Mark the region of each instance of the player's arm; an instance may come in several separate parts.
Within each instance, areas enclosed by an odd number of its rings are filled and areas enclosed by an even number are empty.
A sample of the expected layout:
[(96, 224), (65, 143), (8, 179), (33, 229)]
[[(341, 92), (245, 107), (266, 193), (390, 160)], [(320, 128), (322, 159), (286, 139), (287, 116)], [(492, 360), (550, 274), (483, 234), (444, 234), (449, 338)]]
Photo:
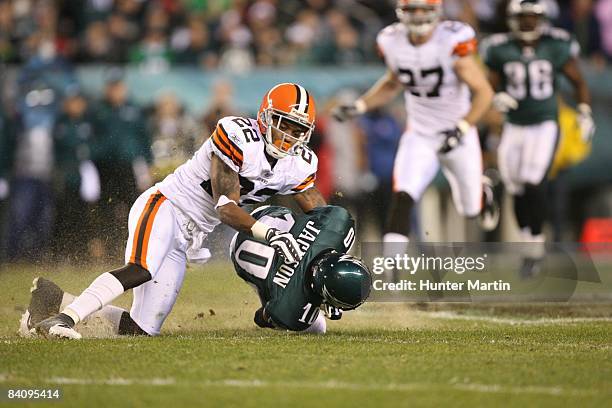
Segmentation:
[(238, 173), (233, 170), (214, 153), (211, 158), (211, 184), (213, 195), (213, 199), (216, 203), (215, 207), (221, 222), (237, 230), (251, 235), (256, 238), (267, 242), (289, 263), (298, 262), (303, 255), (294, 237), (289, 233), (280, 231), (254, 219), (250, 214), (238, 206), (240, 195), (240, 187)]
[(237, 205), (240, 198), (240, 187), (238, 174), (227, 165), (217, 155), (213, 154), (211, 158), (211, 183), (213, 195), (213, 200), (217, 203), (215, 207), (221, 222), (233, 228), (238, 231), (250, 234), (252, 228), (256, 221), (251, 215)]
[(394, 72), (387, 68), (386, 73), (365, 93), (353, 103), (348, 105), (341, 105), (335, 108), (332, 115), (339, 121), (343, 121), (366, 112), (380, 107), (388, 103), (394, 99), (402, 89), (402, 85)]
[(312, 187), (307, 190), (293, 195), (296, 202), (302, 210), (302, 211), (306, 213), (310, 212), (313, 208), (321, 207), (327, 205), (325, 200), (319, 190), (315, 187)]
[(565, 75), (572, 84), (575, 90), (576, 95), (576, 99), (579, 104), (585, 104), (590, 106), (591, 102), (590, 92), (579, 67), (578, 60), (575, 58), (571, 58), (563, 65), (562, 70), (563, 74)]
[(455, 72), (459, 79), (465, 83), (469, 88), (472, 94), (472, 101), (470, 110), (463, 119), (470, 126), (474, 126), (480, 120), (490, 107), (494, 93), (492, 88), (483, 71), (475, 59), (471, 54), (458, 59), (454, 65)]
[(582, 136), (585, 141), (590, 141), (595, 133), (595, 125), (592, 116), (590, 91), (579, 67), (577, 58), (572, 57), (563, 65), (562, 70), (563, 73), (572, 84), (575, 90), (576, 98), (578, 103), (577, 108), (579, 113), (578, 120), (581, 130)]

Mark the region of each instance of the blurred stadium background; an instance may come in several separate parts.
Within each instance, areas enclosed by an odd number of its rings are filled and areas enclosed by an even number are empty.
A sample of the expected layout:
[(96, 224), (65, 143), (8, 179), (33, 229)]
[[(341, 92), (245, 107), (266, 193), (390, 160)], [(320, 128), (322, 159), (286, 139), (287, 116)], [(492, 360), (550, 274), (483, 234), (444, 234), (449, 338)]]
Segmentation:
[[(0, 0), (0, 243), (0, 261), (63, 262), (121, 261), (128, 209), (138, 194), (187, 159), (209, 135), (218, 118), (231, 114), (254, 115), (264, 92), (274, 83), (287, 80), (301, 83), (317, 97), (319, 116), (312, 146), (321, 159), (317, 185), (331, 202), (349, 207), (359, 220), (361, 240), (378, 241), (389, 193), (393, 156), (404, 122), (402, 101), (349, 123), (334, 122), (328, 114), (331, 106), (341, 100), (351, 100), (380, 76), (384, 69), (375, 52), (376, 32), (395, 20), (394, 1), (342, 0)], [(593, 95), (593, 110), (598, 129), (592, 147), (581, 144), (575, 137), (571, 95), (561, 116), (566, 136), (551, 174), (548, 236), (555, 241), (611, 241), (609, 218), (612, 214), (612, 115), (612, 0), (548, 1), (553, 23), (574, 33), (582, 47), (582, 64)], [(511, 241), (519, 239), (509, 203), (506, 198), (501, 226), (492, 233), (467, 236), (449, 198), (448, 187), (441, 177), (426, 195), (418, 211), (411, 215), (421, 222), (416, 237), (428, 241), (459, 241), (466, 240)], [(446, 17), (469, 22), (482, 36), (506, 30), (504, 0), (444, 0)], [(487, 167), (494, 169), (501, 117), (492, 112), (480, 126)], [(92, 162), (100, 175), (99, 193), (95, 182), (82, 192), (81, 177), (90, 179)], [(226, 233), (220, 230), (209, 240), (223, 258)]]

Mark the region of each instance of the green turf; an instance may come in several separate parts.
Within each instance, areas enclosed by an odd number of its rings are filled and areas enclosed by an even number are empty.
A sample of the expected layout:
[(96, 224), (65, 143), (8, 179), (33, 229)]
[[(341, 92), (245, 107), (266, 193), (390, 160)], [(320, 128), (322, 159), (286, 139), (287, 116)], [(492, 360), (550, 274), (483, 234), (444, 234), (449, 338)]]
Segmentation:
[[(146, 338), (85, 339), (80, 342), (21, 339), (15, 335), (18, 319), (28, 301), (30, 281), (39, 274), (51, 278), (69, 291), (78, 292), (101, 271), (88, 267), (86, 273), (74, 268), (45, 271), (27, 267), (0, 272), (0, 286), (5, 293), (0, 299), (0, 390), (15, 387), (60, 387), (63, 392), (62, 406), (190, 406), (194, 405), (227, 406), (355, 406), (610, 406), (612, 402), (612, 325), (608, 320), (559, 322), (513, 325), (483, 320), (448, 319), (401, 305), (366, 304), (362, 310), (346, 314), (341, 322), (331, 322), (326, 336), (301, 335), (257, 329), (252, 325), (252, 315), (258, 300), (247, 285), (240, 282), (225, 264), (215, 264), (205, 268), (189, 269), (181, 296), (160, 337)], [(129, 296), (124, 296), (117, 304), (129, 306)], [(475, 317), (487, 316), (481, 309)], [(31, 406), (45, 406), (40, 401)]]

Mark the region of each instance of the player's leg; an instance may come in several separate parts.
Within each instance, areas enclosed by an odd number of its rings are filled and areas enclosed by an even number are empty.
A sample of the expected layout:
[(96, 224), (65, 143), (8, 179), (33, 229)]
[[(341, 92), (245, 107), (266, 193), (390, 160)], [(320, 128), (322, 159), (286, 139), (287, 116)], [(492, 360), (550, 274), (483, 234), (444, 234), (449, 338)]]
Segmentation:
[(122, 321), (119, 325), (119, 334), (137, 334), (141, 330), (152, 336), (158, 335), (163, 324), (173, 307), (175, 303), (183, 283), (186, 266), (186, 257), (184, 251), (180, 249), (173, 249), (165, 258), (158, 272), (153, 279), (133, 289), (133, 301), (129, 316), (122, 316)]
[(521, 232), (522, 238), (525, 243), (529, 243), (523, 267), (521, 271), (521, 276), (528, 277), (535, 275), (539, 268), (539, 264), (545, 253), (543, 226), (547, 215), (546, 180), (556, 150), (558, 139), (558, 124), (553, 121), (547, 121), (540, 124), (526, 127), (522, 155), (522, 164), (520, 168), (520, 177), (524, 187), (520, 200), (521, 221), (524, 226)]
[(393, 180), (393, 191), (383, 238), (385, 245), (385, 256), (393, 256), (393, 253), (405, 252), (411, 230), (410, 215), (415, 204), (419, 201), (423, 194), (434, 178), (439, 168), (439, 163), (434, 143), (427, 138), (407, 131), (402, 137), (395, 160)]
[(446, 154), (440, 154), (440, 160), (443, 172), (448, 181), (450, 186), (454, 204), (459, 214), (468, 218), (474, 219), (479, 216), (482, 206), (482, 179), (483, 175), (482, 154), (476, 129), (472, 128), (464, 137), (461, 144)]
[(556, 150), (558, 138), (558, 126), (556, 122), (552, 121), (547, 121), (537, 125), (526, 127), (525, 141), (523, 145), (522, 160), (520, 170), (520, 178), (524, 185), (524, 198), (526, 202), (525, 206), (529, 209), (528, 224), (533, 236), (541, 235), (543, 226), (546, 216), (546, 177), (550, 168)]
[[(165, 257), (176, 245), (175, 234), (177, 226), (175, 215), (170, 203), (166, 201), (165, 197), (152, 188), (140, 196), (132, 207), (128, 221), (129, 236), (126, 248), (126, 265), (118, 269), (104, 273), (94, 280), (91, 285), (58, 315), (52, 318), (44, 320), (36, 326), (36, 330), (43, 335), (55, 335), (54, 331), (61, 337), (78, 337), (72, 328), (77, 323), (111, 302), (120, 295), (129, 289), (136, 287), (150, 280), (158, 271)], [(56, 330), (51, 330), (56, 326)]]

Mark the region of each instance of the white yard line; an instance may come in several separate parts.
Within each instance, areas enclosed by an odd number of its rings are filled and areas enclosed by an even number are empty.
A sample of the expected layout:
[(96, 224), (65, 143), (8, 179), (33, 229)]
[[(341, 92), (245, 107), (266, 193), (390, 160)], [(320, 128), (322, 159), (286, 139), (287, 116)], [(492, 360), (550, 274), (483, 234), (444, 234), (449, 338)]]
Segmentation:
[(425, 316), (443, 319), (458, 320), (479, 321), (493, 323), (515, 325), (546, 325), (553, 324), (576, 323), (601, 322), (612, 322), (612, 317), (570, 317), (548, 318), (526, 319), (519, 319), (498, 317), (486, 316), (480, 316), (461, 314), (445, 311), (441, 311), (439, 312), (424, 312)]
[[(335, 381), (320, 382), (314, 381), (279, 381), (228, 379), (199, 381), (183, 381), (170, 378), (131, 379), (117, 377), (106, 379), (95, 379), (56, 377), (51, 377), (44, 382), (61, 385), (98, 385), (121, 386), (139, 385), (148, 386), (214, 387), (247, 388), (264, 388), (301, 389), (306, 388), (356, 391), (398, 391), (402, 392), (421, 391), (437, 391), (452, 390), (482, 393), (509, 394), (536, 394), (556, 396), (587, 396), (600, 394), (598, 390), (570, 388), (566, 388), (559, 386), (508, 386), (497, 384), (460, 383), (417, 383), (364, 384)], [(4, 382), (8, 379), (0, 377), (0, 382)]]

